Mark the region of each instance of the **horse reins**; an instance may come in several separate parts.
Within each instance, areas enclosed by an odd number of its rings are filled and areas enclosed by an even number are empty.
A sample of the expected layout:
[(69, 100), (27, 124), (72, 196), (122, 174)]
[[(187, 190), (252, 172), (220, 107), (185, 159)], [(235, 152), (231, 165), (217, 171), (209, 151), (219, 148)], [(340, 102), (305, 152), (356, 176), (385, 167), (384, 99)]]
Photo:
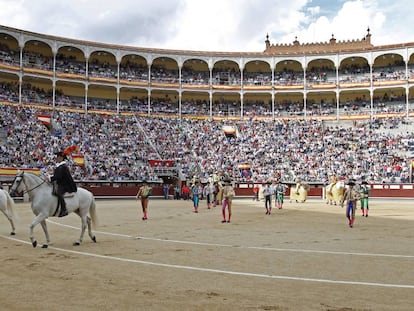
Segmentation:
[(43, 180), (42, 182), (31, 189), (29, 189), (25, 191), (22, 192), (24, 193), (28, 193), (39, 187), (47, 181)]
[[(35, 189), (39, 187), (47, 181), (43, 179), (42, 179), (43, 180), (42, 182), (31, 189), (26, 189), (21, 192), (24, 194), (29, 193)], [(19, 185), (23, 180), (23, 176), (19, 176), (21, 177), (21, 182), (20, 180)]]

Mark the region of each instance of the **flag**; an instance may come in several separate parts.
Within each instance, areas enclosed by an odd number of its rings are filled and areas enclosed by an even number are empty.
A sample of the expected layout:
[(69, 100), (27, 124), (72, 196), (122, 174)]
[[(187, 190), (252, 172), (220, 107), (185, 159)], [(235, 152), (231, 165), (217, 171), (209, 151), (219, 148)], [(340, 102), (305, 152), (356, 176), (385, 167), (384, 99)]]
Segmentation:
[(75, 154), (79, 152), (79, 147), (75, 145), (72, 145), (68, 147), (63, 150), (63, 153), (67, 156), (73, 154), (71, 153), (75, 153)]
[(84, 155), (80, 154), (74, 154), (76, 155), (72, 155), (72, 159), (74, 163), (75, 162), (78, 165), (83, 167), (84, 165), (85, 167), (85, 159)]
[(250, 170), (251, 168), (251, 167), (250, 163), (244, 162), (238, 164), (238, 168), (241, 170)]
[(226, 137), (229, 138), (236, 137), (237, 135), (237, 128), (234, 126), (225, 125), (224, 127), (223, 125), (223, 131)]
[(51, 130), (52, 128), (52, 123), (51, 116), (49, 115), (43, 115), (37, 114), (36, 117), (38, 120), (42, 122), (42, 124), (46, 126), (48, 130)]
[(161, 166), (162, 162), (162, 160), (159, 160), (152, 159), (148, 160), (148, 162), (151, 168), (152, 167), (156, 167)]
[(14, 176), (20, 171), (29, 172), (33, 173), (37, 175), (40, 175), (40, 170), (36, 168), (23, 168), (5, 167), (0, 167), (0, 176)]

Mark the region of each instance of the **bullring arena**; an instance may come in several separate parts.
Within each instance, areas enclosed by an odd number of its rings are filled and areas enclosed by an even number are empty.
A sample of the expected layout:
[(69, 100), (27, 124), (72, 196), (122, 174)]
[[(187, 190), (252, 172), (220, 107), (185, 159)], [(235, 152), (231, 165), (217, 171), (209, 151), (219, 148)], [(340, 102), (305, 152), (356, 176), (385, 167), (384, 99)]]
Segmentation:
[[(221, 208), (207, 209), (205, 200), (201, 202), (200, 214), (193, 213), (191, 201), (151, 199), (148, 221), (142, 221), (138, 202), (134, 200), (97, 200), (98, 225), (95, 230), (97, 244), (86, 238), (81, 246), (72, 246), (72, 242), (78, 238), (80, 225), (79, 217), (73, 214), (63, 218), (49, 218), (48, 225), (52, 241), (48, 249), (32, 248), (28, 238), (28, 228), (33, 215), (27, 203), (16, 203), (17, 235), (8, 235), (10, 228), (4, 217), (0, 218), (1, 272), (2, 289), (0, 296), (2, 310), (251, 310), (412, 310), (414, 285), (412, 244), (414, 213), (411, 200), (370, 199), (370, 217), (362, 217), (357, 210), (355, 228), (348, 227), (343, 208), (326, 204), (320, 199), (311, 199), (304, 203), (286, 202), (282, 210), (274, 210), (270, 217), (264, 214), (264, 203), (245, 199), (235, 199), (231, 224), (221, 224)], [(40, 243), (45, 240), (39, 225), (34, 232)]]
[[(414, 302), (413, 247), (413, 187), (414, 42), (374, 47), (369, 28), (361, 39), (344, 42), (333, 37), (324, 43), (302, 44), (297, 39), (288, 45), (271, 44), (267, 35), (263, 52), (230, 53), (149, 49), (62, 38), (0, 26), (0, 127), (1, 155), (0, 180), (3, 186), (10, 185), (18, 169), (47, 173), (53, 168), (56, 149), (76, 144), (80, 154), (73, 155), (69, 163), (77, 183), (93, 191), (97, 198), (96, 244), (86, 237), (80, 246), (72, 246), (79, 236), (80, 220), (76, 215), (47, 219), (51, 240), (48, 248), (32, 247), (28, 236), (33, 214), (25, 200), (16, 203), (16, 235), (12, 236), (6, 218), (0, 217), (1, 276), (0, 309), (5, 310), (308, 310), (341, 311), (412, 310)], [(237, 186), (231, 223), (221, 223), (221, 208), (207, 209), (203, 199), (199, 213), (194, 213), (191, 201), (163, 199), (161, 183), (176, 186), (188, 185), (197, 179), (221, 178), (223, 171)], [(371, 185), (370, 217), (361, 217), (358, 209), (354, 228), (349, 228), (343, 207), (326, 205), (320, 194), (332, 175), (366, 181)], [(263, 201), (251, 201), (252, 187), (279, 179), (293, 186), (298, 178), (311, 185), (310, 194), (318, 192), (303, 203), (285, 201), (284, 208), (265, 215)], [(157, 192), (150, 200), (149, 219), (142, 222), (139, 202), (131, 199), (144, 180), (157, 184)], [(40, 244), (45, 241), (41, 227), (37, 225), (35, 235)], [(102, 197), (106, 195), (119, 196), (117, 200)]]

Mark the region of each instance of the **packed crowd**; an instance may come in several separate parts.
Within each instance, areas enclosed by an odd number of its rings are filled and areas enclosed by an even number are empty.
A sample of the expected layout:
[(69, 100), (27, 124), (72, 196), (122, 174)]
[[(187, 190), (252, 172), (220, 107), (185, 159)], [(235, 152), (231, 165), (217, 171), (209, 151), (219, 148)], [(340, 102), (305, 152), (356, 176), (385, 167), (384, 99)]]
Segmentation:
[[(408, 152), (412, 147), (413, 135), (411, 131), (390, 131), (403, 125), (404, 119), (375, 120), (356, 124), (341, 124), (312, 120), (277, 120), (216, 121), (189, 119), (140, 117), (134, 116), (88, 114), (73, 112), (55, 111), (52, 117), (53, 130), (49, 131), (37, 118), (36, 114), (50, 114), (50, 111), (42, 111), (32, 107), (23, 107), (1, 104), (0, 110), (1, 139), (5, 140), (0, 146), (0, 164), (6, 167), (33, 167), (48, 171), (53, 164), (54, 153), (70, 145), (78, 145), (81, 154), (85, 156), (85, 166), (71, 165), (76, 180), (158, 180), (156, 173), (147, 160), (156, 159), (174, 160), (177, 169), (188, 179), (194, 178), (207, 179), (214, 174), (221, 173), (237, 181), (263, 182), (269, 179), (279, 178), (286, 182), (292, 182), (298, 177), (307, 182), (326, 182), (332, 174), (377, 182), (391, 183), (396, 182), (411, 182), (411, 172)], [(235, 133), (227, 136), (223, 130), (224, 125), (234, 127)]]
[[(103, 62), (92, 56), (86, 69), (86, 61), (77, 59), (73, 56), (67, 56), (58, 52), (56, 56), (55, 72), (76, 75), (85, 75), (87, 71), (89, 76), (93, 77), (116, 80), (118, 75), (118, 65), (114, 59), (113, 63)], [(169, 83), (179, 83), (179, 74), (178, 69), (169, 69), (161, 64), (152, 64), (150, 72), (147, 65), (129, 60), (119, 63), (119, 76), (121, 80), (147, 82), (150, 75), (152, 82)], [(181, 83), (186, 84), (206, 85), (210, 83), (214, 85), (241, 85), (242, 77), (240, 70), (232, 67), (213, 68), (211, 78), (208, 66), (203, 70), (194, 70), (190, 61), (182, 67)], [(302, 85), (305, 80), (309, 86), (315, 84), (336, 84), (337, 76), (335, 67), (308, 67), (304, 80), (302, 68), (294, 70), (282, 68), (274, 72), (274, 85)], [(414, 73), (413, 65), (409, 63), (407, 75), (404, 61), (395, 61), (385, 66), (379, 66), (373, 67), (372, 74), (373, 81), (405, 80), (406, 76), (413, 77)], [(361, 64), (343, 65), (338, 69), (338, 83), (370, 82), (371, 77), (370, 68), (366, 62)], [(22, 63), (24, 67), (53, 71), (53, 56), (36, 53), (24, 50), (22, 54)], [(250, 72), (243, 70), (243, 84), (247, 86), (251, 85), (268, 86), (272, 85), (272, 72)], [(0, 44), (0, 62), (15, 66), (20, 66), (20, 51), (11, 49), (6, 44)]]
[[(88, 97), (88, 110), (92, 110), (116, 112), (129, 112), (156, 115), (179, 115), (179, 106), (176, 96), (165, 96), (161, 97), (152, 97), (148, 106), (148, 97), (140, 97), (134, 96), (129, 99), (121, 99), (117, 108), (117, 100)], [(404, 95), (391, 93), (373, 97), (373, 113), (404, 113), (407, 108)], [(53, 106), (53, 90), (45, 90), (24, 82), (21, 89), (21, 103), (35, 103), (49, 106)], [(339, 104), (339, 115), (360, 114), (371, 114), (371, 104), (369, 99), (363, 96), (343, 101)], [(210, 105), (208, 99), (203, 100), (197, 99), (183, 99), (181, 106), (181, 115), (186, 116), (210, 116)], [(212, 116), (220, 116), (241, 117), (241, 101), (232, 101), (221, 99), (212, 102)], [(243, 104), (243, 116), (257, 116), (272, 117), (272, 105), (270, 101), (246, 99)], [(321, 116), (336, 115), (337, 109), (335, 100), (322, 100), (318, 101), (307, 99), (306, 114), (310, 116), (317, 115)], [(286, 99), (279, 102), (275, 102), (274, 109), (275, 116), (303, 116), (305, 112), (303, 102)], [(85, 96), (67, 96), (60, 90), (56, 88), (55, 97), (55, 103), (56, 107), (72, 108), (85, 110)], [(19, 103), (19, 86), (17, 82), (0, 82), (0, 99), (10, 102)], [(410, 98), (409, 111), (414, 109), (413, 99)]]
[(54, 153), (72, 145), (78, 146), (81, 154), (85, 156), (85, 164), (81, 166), (72, 163), (73, 175), (76, 180), (138, 180), (159, 181), (158, 177), (148, 165), (148, 148), (145, 147), (146, 139), (143, 132), (139, 131), (134, 120), (127, 117), (115, 117), (65, 112), (55, 112), (51, 121), (50, 130), (37, 118), (37, 114), (50, 115), (50, 111), (43, 111), (32, 108), (18, 108), (14, 106), (2, 106), (0, 119), (2, 143), (0, 147), (0, 164), (5, 167), (30, 168), (38, 168), (48, 172), (52, 171), (54, 163)]

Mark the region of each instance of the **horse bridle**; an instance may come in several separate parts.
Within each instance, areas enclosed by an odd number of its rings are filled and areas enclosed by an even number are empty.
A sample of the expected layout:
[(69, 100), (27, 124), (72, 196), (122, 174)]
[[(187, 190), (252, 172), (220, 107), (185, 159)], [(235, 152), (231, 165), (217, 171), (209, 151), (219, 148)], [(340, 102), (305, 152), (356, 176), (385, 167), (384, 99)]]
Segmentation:
[[(16, 175), (15, 179), (13, 181), (12, 185), (14, 185), (16, 181), (19, 183), (16, 183), (16, 189), (11, 189), (10, 193), (11, 195), (16, 193), (18, 188), (23, 180), (23, 178), (24, 172), (19, 173), (21, 174)], [(43, 179), (43, 181), (39, 184), (30, 189), (27, 189), (23, 190), (23, 194), (28, 193), (29, 193), (35, 189), (39, 187), (47, 181)], [(21, 179), (17, 181), (18, 177), (19, 178)]]

